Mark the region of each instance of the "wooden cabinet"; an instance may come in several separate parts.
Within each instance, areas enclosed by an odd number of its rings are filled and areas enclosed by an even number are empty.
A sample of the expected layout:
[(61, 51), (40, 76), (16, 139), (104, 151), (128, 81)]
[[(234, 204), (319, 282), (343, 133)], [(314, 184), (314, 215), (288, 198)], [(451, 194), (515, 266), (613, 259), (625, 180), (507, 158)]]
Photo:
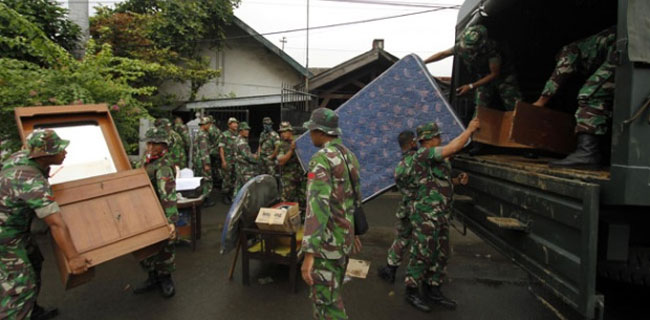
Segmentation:
[[(64, 182), (52, 183), (55, 198), (61, 209), (61, 213), (70, 231), (73, 244), (78, 251), (92, 261), (92, 267), (120, 256), (135, 252), (137, 257), (142, 258), (154, 253), (158, 243), (167, 239), (169, 234), (166, 217), (152, 185), (144, 169), (132, 170), (106, 105), (83, 105), (78, 106), (17, 108), (15, 112), (19, 129), (23, 138), (36, 128), (50, 128), (58, 132), (62, 128), (63, 138), (72, 140), (68, 149), (79, 150), (77, 155), (71, 154), (71, 163), (67, 164), (68, 156), (59, 170), (71, 169), (65, 176)], [(58, 247), (54, 244), (57, 261), (64, 284), (67, 289), (81, 284), (92, 278), (93, 271), (83, 275), (71, 276), (68, 262)], [(98, 158), (103, 162), (101, 167), (96, 165), (98, 157), (96, 153), (85, 158), (84, 151), (101, 146), (106, 155)], [(90, 135), (80, 134), (77, 130), (102, 134)], [(105, 141), (98, 141), (97, 137), (103, 137)], [(91, 143), (93, 146), (82, 145)]]

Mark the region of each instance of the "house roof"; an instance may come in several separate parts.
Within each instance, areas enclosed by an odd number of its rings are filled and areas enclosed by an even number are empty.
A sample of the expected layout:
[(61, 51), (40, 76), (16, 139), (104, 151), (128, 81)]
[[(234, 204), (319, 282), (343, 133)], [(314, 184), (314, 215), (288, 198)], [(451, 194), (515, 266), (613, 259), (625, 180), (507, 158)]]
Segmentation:
[(307, 77), (311, 76), (311, 73), (303, 66), (294, 59), (264, 37), (240, 19), (233, 15), (232, 18), (232, 23), (241, 29), (253, 38), (263, 45), (269, 50), (277, 55), (301, 74)]
[(369, 51), (344, 62), (314, 76), (309, 79), (310, 86), (310, 90), (316, 89), (333, 81), (362, 68), (377, 61), (386, 61), (392, 64), (398, 61), (399, 59), (381, 48), (374, 48)]

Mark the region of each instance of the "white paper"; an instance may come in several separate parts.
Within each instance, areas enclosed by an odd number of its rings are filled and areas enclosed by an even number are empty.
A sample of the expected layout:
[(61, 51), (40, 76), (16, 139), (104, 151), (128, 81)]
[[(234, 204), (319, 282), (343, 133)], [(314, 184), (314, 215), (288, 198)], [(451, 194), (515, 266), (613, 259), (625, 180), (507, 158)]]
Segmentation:
[(194, 177), (193, 172), (194, 171), (188, 168), (183, 168), (185, 169), (180, 170), (180, 174), (179, 178), (192, 178)]
[(200, 184), (202, 177), (195, 177), (191, 178), (180, 178), (176, 180), (176, 190), (179, 191), (191, 190), (195, 189), (200, 186)]

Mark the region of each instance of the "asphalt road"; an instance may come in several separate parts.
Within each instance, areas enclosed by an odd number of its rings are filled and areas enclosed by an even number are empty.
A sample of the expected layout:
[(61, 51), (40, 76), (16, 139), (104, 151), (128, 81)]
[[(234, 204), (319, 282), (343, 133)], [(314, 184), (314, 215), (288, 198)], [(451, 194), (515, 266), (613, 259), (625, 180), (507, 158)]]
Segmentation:
[[(133, 257), (127, 256), (111, 261), (97, 267), (95, 277), (91, 282), (67, 291), (63, 289), (52, 253), (49, 236), (38, 236), (46, 260), (43, 273), (43, 287), (39, 299), (39, 304), (59, 307), (60, 315), (57, 319), (249, 319), (310, 319), (311, 305), (308, 296), (308, 287), (299, 279), (298, 294), (289, 292), (288, 267), (251, 262), (251, 286), (243, 286), (241, 280), (241, 268), (238, 264), (233, 281), (225, 279), (234, 254), (219, 255), (221, 229), (227, 207), (219, 205), (203, 210), (203, 234), (194, 253), (189, 246), (177, 247), (176, 296), (166, 300), (156, 292), (136, 296), (131, 293), (131, 288), (141, 282), (146, 276)], [(388, 193), (364, 205), (372, 230), (363, 238), (364, 250), (355, 258), (371, 261), (371, 270), (367, 279), (354, 279), (344, 285), (344, 299), (349, 318), (357, 319), (557, 319), (556, 315), (534, 294), (527, 274), (471, 233), (464, 236), (452, 228), (451, 241), (453, 253), (448, 265), (449, 281), (443, 288), (444, 293), (458, 301), (458, 310), (452, 311), (436, 308), (428, 315), (414, 309), (404, 301), (404, 286), (400, 280), (391, 286), (376, 276), (377, 268), (385, 264), (386, 251), (392, 240), (393, 214), (397, 206), (397, 197)], [(397, 277), (403, 279), (404, 268), (400, 268)], [(259, 281), (269, 278), (273, 281), (265, 284)]]

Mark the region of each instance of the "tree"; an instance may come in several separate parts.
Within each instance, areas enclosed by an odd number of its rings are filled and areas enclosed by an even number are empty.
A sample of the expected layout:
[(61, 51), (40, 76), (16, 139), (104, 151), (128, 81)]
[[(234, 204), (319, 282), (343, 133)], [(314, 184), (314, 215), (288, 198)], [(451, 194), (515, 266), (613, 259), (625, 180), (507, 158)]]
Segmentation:
[(198, 53), (202, 46), (218, 47), (224, 37), (223, 27), (229, 23), (235, 7), (239, 4), (239, 0), (196, 0), (192, 1), (178, 0), (129, 0), (118, 4), (112, 9), (104, 7), (99, 10), (97, 15), (91, 21), (91, 36), (101, 43), (111, 43), (117, 55), (158, 63), (164, 66), (161, 73), (146, 76), (146, 85), (158, 86), (165, 80), (172, 80), (180, 82), (190, 81), (190, 100), (194, 100), (199, 89), (206, 83), (219, 75), (219, 71), (210, 68), (208, 62)]
[(68, 51), (76, 50), (81, 33), (80, 27), (73, 22), (67, 19), (68, 10), (62, 7), (54, 0), (0, 0), (0, 3), (4, 3), (8, 7), (14, 10), (43, 31), (48, 38)]
[(79, 61), (74, 59), (61, 47), (56, 44), (32, 23), (13, 10), (0, 3), (0, 28), (6, 27), (14, 30), (14, 36), (5, 36), (3, 28), (0, 38), (0, 48), (5, 52), (12, 48), (26, 55), (27, 59), (16, 59), (21, 54), (11, 54), (0, 58), (0, 147), (16, 150), (20, 145), (13, 115), (14, 108), (21, 106), (58, 105), (89, 103), (108, 103), (127, 153), (137, 150), (139, 119), (149, 116), (148, 111), (151, 105), (143, 101), (143, 97), (150, 96), (156, 88), (147, 86), (136, 86), (146, 74), (155, 74), (163, 68), (161, 65), (113, 55), (110, 45), (106, 44), (99, 46), (92, 41), (88, 42), (85, 58)]

